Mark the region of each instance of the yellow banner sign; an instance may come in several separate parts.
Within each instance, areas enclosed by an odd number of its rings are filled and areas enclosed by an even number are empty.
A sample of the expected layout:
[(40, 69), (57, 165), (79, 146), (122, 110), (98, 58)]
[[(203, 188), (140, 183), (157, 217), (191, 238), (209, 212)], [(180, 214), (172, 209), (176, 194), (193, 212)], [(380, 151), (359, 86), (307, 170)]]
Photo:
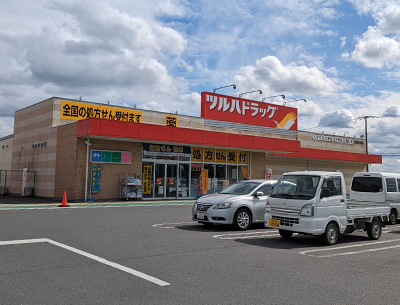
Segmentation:
[(227, 163), (234, 164), (238, 163), (237, 162), (237, 151), (235, 150), (227, 150)]
[(238, 164), (248, 164), (248, 152), (246, 151), (238, 151), (238, 155), (237, 160), (238, 158)]
[(217, 163), (226, 163), (226, 150), (224, 149), (216, 149), (216, 151), (215, 158)]
[(178, 117), (174, 115), (165, 115), (165, 126), (169, 126), (176, 127), (178, 126)]
[(214, 162), (215, 160), (215, 149), (209, 148), (204, 148), (204, 162)]
[(151, 190), (152, 186), (151, 184), (152, 178), (152, 165), (144, 165), (143, 168), (143, 194), (151, 194)]
[(191, 160), (193, 161), (197, 161), (202, 162), (203, 160), (203, 148), (199, 147), (192, 147), (191, 150)]
[(76, 120), (74, 121), (85, 119), (90, 117), (123, 121), (142, 123), (142, 111), (128, 109), (109, 106), (105, 106), (93, 104), (78, 102), (61, 100), (61, 119)]

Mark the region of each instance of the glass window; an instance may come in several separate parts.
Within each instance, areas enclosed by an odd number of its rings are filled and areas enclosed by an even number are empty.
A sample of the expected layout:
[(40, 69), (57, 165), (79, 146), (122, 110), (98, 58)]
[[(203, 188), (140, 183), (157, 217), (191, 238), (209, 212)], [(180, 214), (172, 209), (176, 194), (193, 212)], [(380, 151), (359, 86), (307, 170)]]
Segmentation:
[(178, 193), (178, 197), (188, 197), (189, 195), (189, 183), (188, 185), (189, 179), (189, 164), (179, 164), (179, 178)]
[(333, 177), (335, 178), (331, 178), (325, 179), (322, 187), (322, 191), (324, 190), (328, 190), (329, 194), (329, 197), (340, 195), (342, 195), (341, 178), (339, 177)]
[[(243, 166), (239, 166), (238, 171), (238, 181), (244, 180), (245, 178), (245, 176), (243, 170), (244, 167)], [(245, 167), (247, 167), (246, 165)]]
[(232, 184), (238, 181), (237, 174), (237, 166), (235, 165), (227, 165), (227, 179), (229, 180), (229, 184)]
[(259, 192), (263, 192), (264, 197), (265, 196), (269, 196), (271, 193), (272, 189), (274, 185), (272, 184), (266, 184), (262, 186), (256, 191)]
[(207, 194), (212, 194), (215, 192), (214, 189), (214, 182), (215, 184), (214, 178), (215, 164), (204, 164), (204, 169), (207, 169), (208, 171), (208, 183)]
[(243, 195), (251, 193), (256, 187), (260, 185), (260, 183), (259, 182), (249, 181), (240, 181), (230, 186), (221, 192), (221, 194), (226, 194)]
[(196, 198), (200, 196), (200, 183), (201, 171), (201, 167), (198, 167), (199, 164), (195, 163), (194, 165), (192, 162), (191, 171), (191, 177), (190, 186), (191, 184), (190, 193), (190, 197), (194, 197)]
[(226, 174), (226, 165), (222, 164), (216, 164), (216, 168), (215, 183), (215, 192), (219, 192), (223, 190), (224, 186), (224, 182)]
[(387, 193), (388, 192), (397, 192), (397, 188), (396, 179), (392, 178), (386, 178)]
[(354, 177), (352, 182), (351, 189), (351, 190), (359, 192), (381, 192), (382, 190), (382, 178), (378, 177)]
[[(316, 191), (320, 178), (319, 176), (297, 175), (283, 175), (279, 180), (272, 192), (271, 197), (283, 198), (302, 199), (310, 199), (314, 198)], [(340, 184), (339, 180), (339, 186), (341, 190)]]
[(165, 164), (155, 164), (155, 198), (164, 198), (165, 192)]

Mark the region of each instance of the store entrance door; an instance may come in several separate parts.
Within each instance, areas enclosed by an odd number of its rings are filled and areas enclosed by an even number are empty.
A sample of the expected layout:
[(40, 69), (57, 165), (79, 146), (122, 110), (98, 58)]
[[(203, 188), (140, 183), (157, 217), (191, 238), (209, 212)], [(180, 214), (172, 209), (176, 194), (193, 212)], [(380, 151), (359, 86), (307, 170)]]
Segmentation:
[(175, 199), (185, 197), (189, 197), (189, 176), (190, 170), (189, 163), (184, 162), (180, 164), (178, 161), (164, 160), (159, 160), (155, 165), (155, 169), (154, 198), (161, 199)]
[(165, 198), (165, 171), (166, 167), (164, 163), (156, 163), (155, 166), (155, 182), (154, 184), (155, 188), (154, 193), (154, 197), (160, 199)]
[(178, 180), (177, 177), (177, 164), (173, 163), (175, 164), (166, 164), (166, 171), (165, 175), (166, 179), (166, 194), (165, 198), (177, 198), (177, 184)]

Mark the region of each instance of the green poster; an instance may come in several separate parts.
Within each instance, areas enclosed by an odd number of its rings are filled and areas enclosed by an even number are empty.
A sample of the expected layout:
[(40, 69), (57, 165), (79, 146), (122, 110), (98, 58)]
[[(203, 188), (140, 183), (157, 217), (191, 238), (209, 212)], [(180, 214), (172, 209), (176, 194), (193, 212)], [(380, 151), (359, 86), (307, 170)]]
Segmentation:
[(121, 152), (112, 152), (112, 162), (115, 163), (121, 163)]
[(103, 151), (102, 154), (102, 162), (112, 162), (112, 156), (111, 152), (107, 151)]

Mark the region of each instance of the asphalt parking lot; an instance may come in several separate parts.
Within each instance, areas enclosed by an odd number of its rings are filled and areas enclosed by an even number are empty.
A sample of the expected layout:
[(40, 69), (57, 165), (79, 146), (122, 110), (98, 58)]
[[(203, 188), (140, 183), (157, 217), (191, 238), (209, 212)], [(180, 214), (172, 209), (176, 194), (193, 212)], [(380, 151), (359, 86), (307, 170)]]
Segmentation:
[(3, 304), (276, 304), (343, 304), (368, 303), (395, 300), (400, 296), (396, 277), (399, 271), (400, 225), (386, 227), (380, 240), (370, 241), (364, 232), (343, 236), (337, 245), (330, 247), (322, 245), (317, 237), (295, 235), (289, 240), (282, 239), (276, 231), (257, 225), (244, 232), (235, 231), (229, 226), (206, 227), (191, 220), (191, 203), (164, 204), (160, 201), (158, 205), (115, 206), (111, 204), (102, 206), (71, 206), (67, 208), (30, 208), (24, 209), (12, 208), (2, 209), (6, 204), (0, 204), (0, 294)]

